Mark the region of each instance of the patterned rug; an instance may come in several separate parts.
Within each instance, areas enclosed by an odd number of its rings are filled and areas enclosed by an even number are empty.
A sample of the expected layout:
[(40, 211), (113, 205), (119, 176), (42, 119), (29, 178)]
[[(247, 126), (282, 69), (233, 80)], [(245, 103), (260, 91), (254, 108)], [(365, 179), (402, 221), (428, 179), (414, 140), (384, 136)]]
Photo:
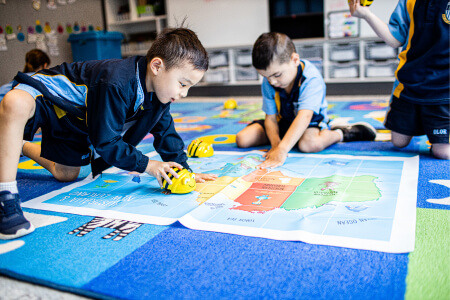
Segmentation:
[[(33, 234), (11, 241), (0, 241), (0, 273), (19, 279), (82, 295), (98, 298), (140, 299), (154, 297), (187, 298), (295, 298), (318, 299), (448, 299), (450, 295), (449, 227), (450, 183), (450, 162), (434, 159), (429, 154), (429, 144), (426, 137), (415, 137), (406, 149), (396, 149), (388, 142), (390, 135), (382, 126), (388, 103), (383, 99), (369, 101), (359, 100), (330, 102), (329, 113), (335, 123), (370, 122), (379, 132), (377, 142), (357, 142), (336, 144), (319, 153), (373, 156), (420, 156), (418, 186), (410, 189), (417, 189), (417, 219), (415, 249), (412, 253), (397, 254), (276, 240), (188, 229), (179, 223), (163, 226), (135, 223), (127, 221), (31, 209), (23, 209), (37, 229)], [(173, 104), (171, 110), (178, 131), (186, 144), (198, 136), (212, 143), (216, 151), (238, 151), (235, 142), (235, 134), (254, 119), (263, 118), (260, 101), (248, 102), (241, 101), (236, 110), (223, 110), (223, 102), (190, 102)], [(18, 175), (19, 189), (24, 202), (71, 184), (56, 182), (48, 172), (26, 158), (21, 158)], [(138, 147), (144, 153), (154, 151), (150, 134)], [(90, 172), (89, 167), (84, 167), (78, 180), (82, 180)], [(263, 150), (269, 147), (260, 147), (249, 150)], [(40, 142), (37, 135), (34, 142)]]

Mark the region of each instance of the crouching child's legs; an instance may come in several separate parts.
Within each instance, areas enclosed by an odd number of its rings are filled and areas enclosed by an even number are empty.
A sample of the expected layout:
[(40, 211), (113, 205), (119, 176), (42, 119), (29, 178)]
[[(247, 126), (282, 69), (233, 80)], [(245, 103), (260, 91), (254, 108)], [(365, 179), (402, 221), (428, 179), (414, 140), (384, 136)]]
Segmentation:
[(0, 104), (0, 239), (13, 239), (28, 234), (35, 229), (27, 219), (26, 221), (20, 206), (20, 198), (18, 194), (16, 178), (18, 164), (23, 143), (23, 137), (25, 124), (34, 114), (36, 106), (34, 98), (27, 92), (20, 90), (13, 90), (6, 94)]
[(298, 148), (301, 152), (308, 153), (314, 153), (319, 152), (323, 150), (331, 145), (341, 141), (342, 137), (336, 130), (329, 130), (327, 129), (321, 130), (317, 127), (308, 127), (305, 131), (298, 143)]
[(45, 158), (41, 157), (41, 146), (30, 142), (24, 142), (22, 150), (23, 155), (33, 160), (46, 169), (59, 181), (64, 182), (68, 182), (73, 181), (78, 178), (79, 173), (81, 168), (77, 167), (67, 166), (62, 164), (56, 163)]
[(450, 160), (450, 144), (449, 144), (435, 143), (437, 144), (432, 144), (431, 153), (432, 151), (433, 156), (437, 158), (442, 159)]
[(264, 120), (258, 120), (253, 122), (239, 132), (236, 136), (236, 143), (239, 148), (246, 148), (264, 145), (270, 144), (269, 140), (266, 134), (264, 127)]

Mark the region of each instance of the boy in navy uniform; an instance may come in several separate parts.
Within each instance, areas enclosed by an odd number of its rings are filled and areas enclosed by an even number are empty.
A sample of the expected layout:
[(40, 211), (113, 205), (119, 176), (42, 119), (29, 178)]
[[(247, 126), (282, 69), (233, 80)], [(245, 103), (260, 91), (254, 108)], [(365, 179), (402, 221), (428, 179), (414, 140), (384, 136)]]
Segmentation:
[(352, 15), (366, 20), (379, 37), (392, 47), (403, 47), (399, 57), (399, 65), (395, 74), (396, 78), (393, 89), (389, 110), (386, 117), (385, 126), (392, 131), (392, 142), (394, 146), (402, 148), (409, 144), (413, 136), (426, 134), (432, 146), (430, 151), (435, 157), (443, 159), (450, 159), (450, 146), (449, 142), (450, 120), (449, 110), (450, 88), (449, 68), (450, 62), (449, 31), (450, 21), (450, 2), (446, 0), (431, 0), (427, 1), (411, 0), (400, 0), (390, 18), (389, 24), (385, 23), (373, 14), (368, 7), (360, 7), (360, 0), (353, 0), (348, 2)]
[[(178, 178), (172, 167), (189, 169), (182, 139), (175, 130), (174, 123), (169, 111), (171, 103), (187, 95), (189, 88), (199, 82), (208, 67), (208, 55), (194, 32), (186, 28), (167, 29), (158, 36), (145, 57), (138, 56), (119, 60), (101, 60), (62, 64), (53, 68), (41, 71), (31, 76), (20, 73), (14, 78), (18, 83), (13, 90), (6, 94), (0, 106), (0, 239), (13, 239), (32, 232), (34, 228), (22, 213), (16, 179), (17, 167), (22, 147), (25, 155), (33, 159), (47, 169), (60, 181), (70, 181), (77, 178), (81, 166), (91, 163), (94, 177), (111, 165), (128, 171), (145, 172), (157, 178), (161, 186), (162, 178), (171, 183), (168, 173)], [(154, 137), (154, 146), (164, 162), (151, 160), (135, 147), (150, 131)], [(23, 139), (30, 141), (38, 128), (42, 128), (42, 146), (29, 143), (23, 144)], [(196, 180), (200, 182), (216, 179), (213, 175), (197, 174)], [(91, 155), (91, 145), (97, 155)]]
[(376, 130), (370, 125), (364, 122), (328, 129), (327, 103), (325, 99), (326, 87), (323, 78), (317, 69), (311, 62), (299, 58), (292, 41), (286, 34), (272, 32), (262, 34), (256, 41), (253, 48), (252, 57), (253, 65), (264, 78), (262, 86), (263, 104), (263, 110), (266, 114), (265, 120), (258, 120), (253, 122), (237, 134), (236, 141), (238, 147), (244, 148), (262, 145), (271, 144), (271, 149), (264, 155), (266, 159), (259, 167), (264, 168), (276, 167), (283, 164), (289, 151), (296, 145), (300, 151), (308, 153), (321, 151), (331, 145), (341, 141), (347, 142), (354, 141), (373, 141), (376, 136)]

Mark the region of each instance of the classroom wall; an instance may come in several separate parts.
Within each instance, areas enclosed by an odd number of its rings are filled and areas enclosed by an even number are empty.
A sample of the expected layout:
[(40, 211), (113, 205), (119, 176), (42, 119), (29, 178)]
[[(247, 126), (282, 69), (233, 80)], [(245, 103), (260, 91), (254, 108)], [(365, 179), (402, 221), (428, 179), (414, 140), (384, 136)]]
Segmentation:
[[(383, 21), (388, 23), (391, 15), (395, 8), (398, 2), (397, 0), (375, 0), (370, 7), (370, 10)], [(339, 11), (349, 11), (348, 4), (348, 0), (324, 0), (324, 16), (326, 19), (330, 12)], [(372, 29), (367, 23), (366, 21), (362, 20), (360, 22), (360, 37), (376, 37), (376, 35)], [(326, 31), (326, 25), (325, 28)]]
[[(17, 26), (22, 25), (22, 32), (26, 34), (28, 26), (32, 25), (35, 26), (35, 21), (39, 20), (44, 28), (45, 22), (49, 22), (51, 27), (56, 30), (58, 23), (60, 23), (65, 27), (66, 23), (70, 23), (73, 25), (76, 21), (81, 25), (84, 23), (87, 27), (90, 23), (95, 27), (103, 25), (101, 6), (101, 0), (76, 0), (73, 4), (58, 5), (56, 10), (47, 9), (47, 0), (41, 0), (41, 7), (39, 11), (33, 9), (31, 0), (6, 0), (6, 4), (0, 4), (0, 24), (5, 31), (6, 24), (11, 24), (15, 33), (17, 33)], [(4, 84), (12, 80), (17, 71), (22, 71), (25, 63), (25, 54), (36, 46), (35, 44), (28, 44), (27, 40), (20, 42), (17, 40), (9, 40), (6, 42), (8, 49), (7, 51), (0, 51), (0, 84)], [(62, 34), (57, 33), (59, 50), (59, 56), (50, 56), (52, 67), (66, 61), (72, 61), (72, 54), (70, 45), (67, 41), (69, 34), (65, 32)]]
[(245, 45), (252, 45), (258, 36), (262, 33), (269, 31), (269, 9), (268, 0), (166, 0), (166, 8), (169, 26), (176, 26), (181, 23), (184, 18), (187, 17), (186, 25), (197, 33), (204, 46), (208, 48), (215, 47), (223, 47)]

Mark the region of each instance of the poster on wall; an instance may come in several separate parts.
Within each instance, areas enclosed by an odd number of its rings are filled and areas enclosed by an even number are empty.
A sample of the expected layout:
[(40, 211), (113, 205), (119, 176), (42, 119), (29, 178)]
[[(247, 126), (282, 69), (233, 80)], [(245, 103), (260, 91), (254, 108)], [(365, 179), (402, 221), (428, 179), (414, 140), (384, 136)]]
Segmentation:
[(332, 12), (328, 14), (328, 37), (331, 38), (356, 37), (360, 36), (360, 21), (357, 17), (352, 17), (349, 11), (339, 11), (337, 12)]

